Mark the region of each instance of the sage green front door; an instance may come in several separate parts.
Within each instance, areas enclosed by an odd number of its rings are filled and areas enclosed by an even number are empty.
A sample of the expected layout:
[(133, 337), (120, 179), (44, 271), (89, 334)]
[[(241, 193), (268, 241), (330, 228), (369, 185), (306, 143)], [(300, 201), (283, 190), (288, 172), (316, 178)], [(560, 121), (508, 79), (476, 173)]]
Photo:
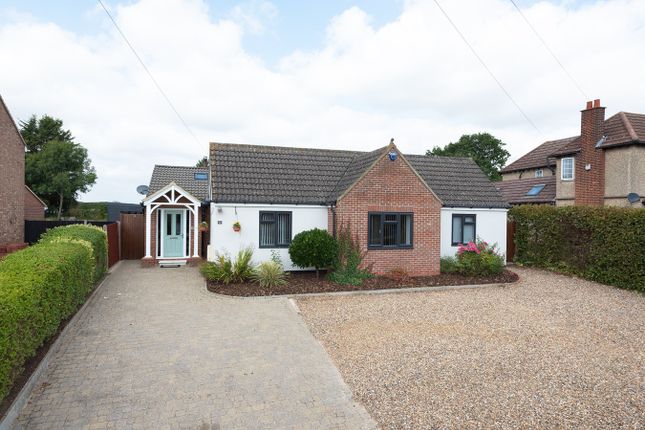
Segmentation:
[(164, 212), (163, 225), (163, 257), (180, 257), (184, 256), (184, 236), (185, 232), (184, 223), (184, 210), (165, 210)]

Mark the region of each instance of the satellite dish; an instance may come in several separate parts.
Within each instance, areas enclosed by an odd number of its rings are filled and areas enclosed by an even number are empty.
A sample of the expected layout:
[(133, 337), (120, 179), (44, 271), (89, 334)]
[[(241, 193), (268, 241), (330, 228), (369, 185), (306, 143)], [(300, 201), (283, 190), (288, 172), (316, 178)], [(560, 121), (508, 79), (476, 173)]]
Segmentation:
[(147, 195), (149, 188), (147, 185), (139, 185), (136, 189), (137, 193), (138, 193), (142, 195)]
[(627, 200), (631, 203), (636, 203), (640, 201), (640, 196), (636, 193), (632, 193), (634, 192), (627, 194)]

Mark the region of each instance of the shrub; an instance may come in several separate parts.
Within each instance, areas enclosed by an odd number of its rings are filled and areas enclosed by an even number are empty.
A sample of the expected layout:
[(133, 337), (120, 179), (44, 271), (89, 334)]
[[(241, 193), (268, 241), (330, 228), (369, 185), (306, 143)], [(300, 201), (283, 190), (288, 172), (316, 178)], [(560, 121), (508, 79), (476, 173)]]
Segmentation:
[(200, 270), (203, 276), (210, 281), (226, 284), (233, 283), (241, 283), (251, 278), (253, 274), (253, 266), (251, 261), (253, 253), (251, 248), (246, 248), (239, 251), (236, 260), (233, 262), (228, 254), (218, 254), (215, 261), (206, 263), (201, 266)]
[(232, 282), (236, 283), (240, 283), (250, 279), (253, 274), (254, 270), (252, 262), (253, 250), (250, 248), (244, 248), (239, 251), (236, 259), (232, 266)]
[(229, 256), (222, 254), (216, 255), (215, 262), (208, 262), (201, 265), (200, 271), (205, 278), (210, 281), (228, 284), (232, 282), (232, 263)]
[(440, 273), (458, 273), (461, 269), (458, 261), (456, 257), (441, 257), (440, 260)]
[(516, 247), (515, 261), (522, 264), (538, 266), (574, 274), (599, 282), (624, 288), (645, 291), (645, 248), (642, 244), (643, 237), (642, 233), (645, 229), (645, 209), (627, 208), (570, 206), (564, 207), (526, 205), (513, 207), (509, 213), (510, 219), (516, 222), (515, 241)]
[(478, 239), (477, 243), (471, 242), (465, 245), (459, 245), (457, 253), (457, 266), (459, 273), (469, 276), (484, 276), (496, 274), (502, 272), (504, 267), (504, 262), (503, 257), (499, 255), (496, 249), (496, 244), (491, 246), (486, 242)]
[(272, 288), (285, 285), (287, 281), (288, 274), (284, 272), (282, 265), (274, 261), (266, 261), (259, 264), (255, 269), (252, 275), (252, 279), (256, 282), (259, 283), (261, 288)]
[(293, 239), (289, 249), (289, 254), (292, 261), (296, 266), (303, 268), (314, 267), (318, 277), (320, 269), (332, 266), (336, 261), (338, 250), (338, 246), (336, 241), (327, 231), (319, 229), (313, 229), (298, 233)]
[(92, 288), (95, 265), (92, 248), (89, 243), (77, 239), (59, 238), (60, 239), (43, 242), (10, 255), (0, 262), (0, 352), (0, 400), (6, 396), (15, 380), (20, 374), (26, 361), (35, 355), (38, 348), (56, 333), (61, 322), (71, 316), (84, 301)]
[(40, 238), (40, 243), (49, 242), (56, 239), (63, 239), (84, 240), (90, 243), (93, 249), (94, 267), (94, 281), (100, 280), (107, 270), (108, 256), (108, 252), (107, 235), (103, 229), (97, 226), (78, 224), (62, 226), (47, 230)]
[(365, 253), (360, 247), (360, 243), (356, 235), (352, 235), (349, 226), (341, 225), (338, 234), (337, 245), (338, 243), (338, 254), (335, 262), (333, 266), (333, 271), (328, 275), (328, 279), (340, 285), (361, 285), (363, 280), (372, 276), (370, 272), (369, 268), (361, 268)]

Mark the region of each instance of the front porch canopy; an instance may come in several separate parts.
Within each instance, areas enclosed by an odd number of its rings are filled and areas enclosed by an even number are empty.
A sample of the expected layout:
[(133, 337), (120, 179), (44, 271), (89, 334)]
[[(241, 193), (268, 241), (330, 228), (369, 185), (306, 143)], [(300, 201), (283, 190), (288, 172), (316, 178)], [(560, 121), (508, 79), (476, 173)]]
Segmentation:
[(174, 182), (170, 183), (156, 192), (148, 196), (142, 201), (145, 208), (146, 220), (145, 258), (152, 258), (151, 242), (152, 232), (152, 224), (151, 226), (152, 213), (156, 210), (162, 208), (185, 208), (193, 214), (194, 223), (193, 246), (193, 253), (192, 257), (198, 258), (198, 242), (199, 230), (198, 217), (201, 201), (183, 189)]

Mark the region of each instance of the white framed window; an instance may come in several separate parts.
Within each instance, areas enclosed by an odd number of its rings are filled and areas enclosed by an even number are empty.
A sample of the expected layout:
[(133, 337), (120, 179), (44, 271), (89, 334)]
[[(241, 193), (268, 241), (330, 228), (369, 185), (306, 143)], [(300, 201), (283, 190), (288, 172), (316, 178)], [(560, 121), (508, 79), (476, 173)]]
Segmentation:
[(537, 169), (535, 172), (535, 176), (536, 178), (540, 178), (543, 177), (543, 170), (541, 169)]
[(574, 180), (574, 157), (561, 158), (561, 180)]

